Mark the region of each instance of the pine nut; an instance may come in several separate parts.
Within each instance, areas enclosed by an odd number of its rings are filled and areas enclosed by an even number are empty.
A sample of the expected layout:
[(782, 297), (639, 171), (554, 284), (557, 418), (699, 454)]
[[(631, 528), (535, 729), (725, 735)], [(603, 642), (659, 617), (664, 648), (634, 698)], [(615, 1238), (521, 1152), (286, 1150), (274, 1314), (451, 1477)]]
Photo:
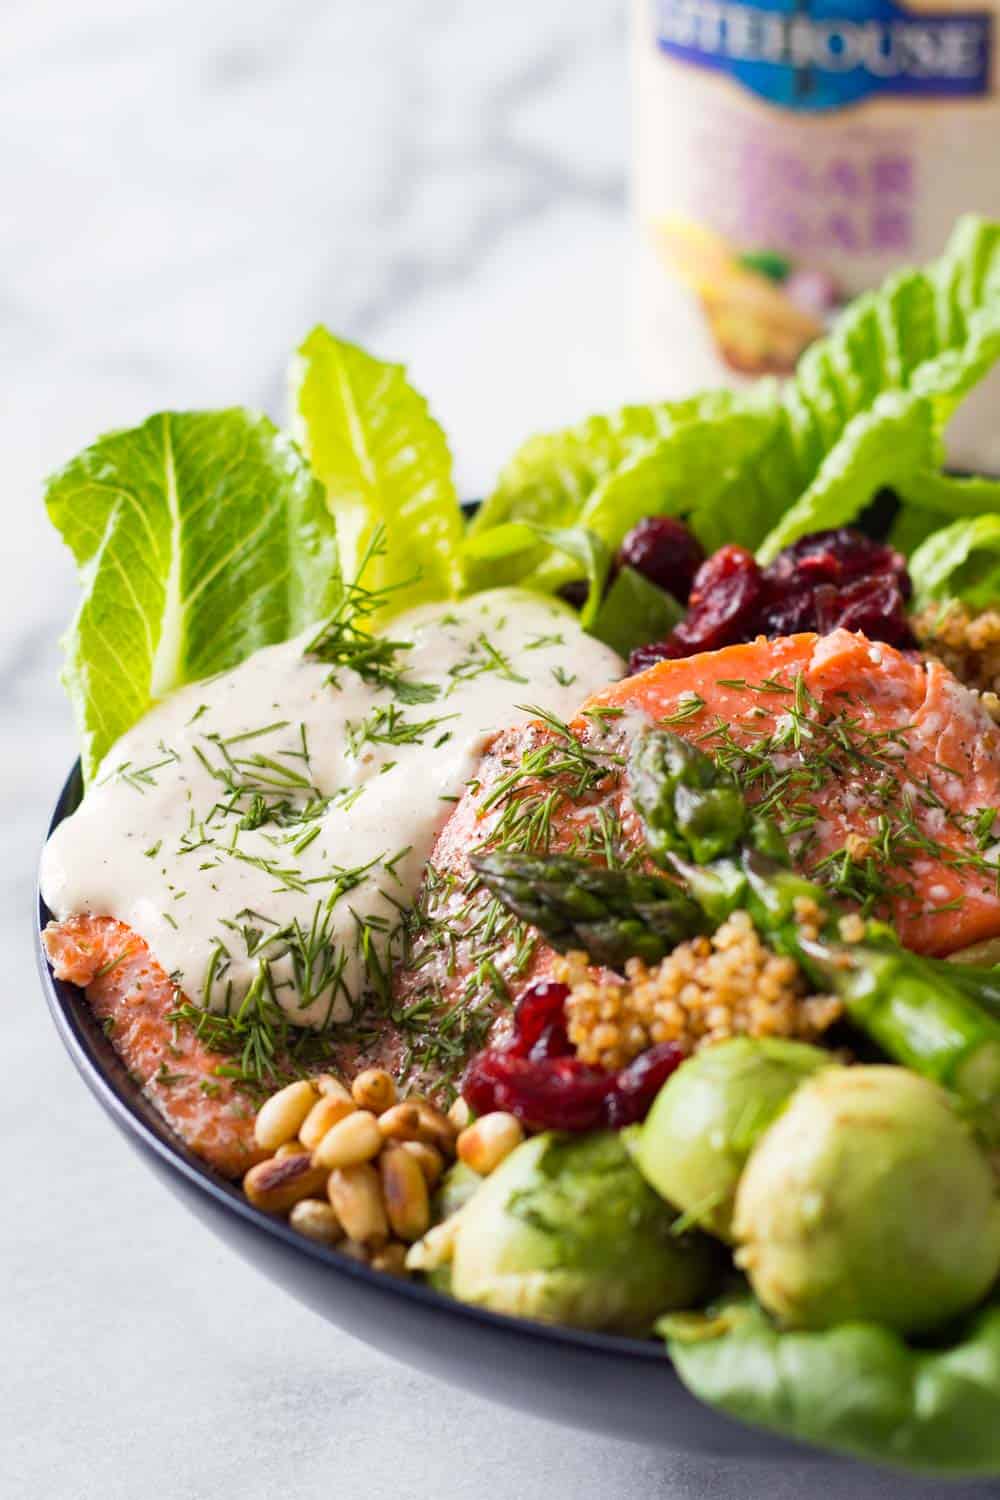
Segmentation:
[(310, 1082), (303, 1080), (287, 1085), (268, 1098), (257, 1113), (254, 1128), (256, 1142), (263, 1149), (272, 1151), (297, 1136), (300, 1127), (316, 1100), (317, 1094)]
[(453, 1156), (457, 1132), (456, 1128), (440, 1110), (424, 1101), (415, 1104), (411, 1097), (405, 1101), (392, 1107), (379, 1116), (379, 1127), (385, 1139), (394, 1141), (417, 1140), (436, 1147), (449, 1157)]
[(300, 1153), (282, 1159), (272, 1158), (251, 1168), (243, 1179), (243, 1188), (248, 1198), (255, 1206), (270, 1212), (287, 1213), (295, 1203), (322, 1190), (327, 1175), (324, 1169), (313, 1165), (308, 1154)]
[(397, 1102), (397, 1093), (394, 1081), (389, 1073), (382, 1069), (371, 1068), (363, 1071), (354, 1080), (351, 1087), (352, 1097), (359, 1108), (369, 1110), (377, 1114), (381, 1114)]
[(521, 1124), (512, 1114), (496, 1110), (483, 1116), (459, 1134), (457, 1142), (457, 1155), (462, 1162), (481, 1175), (489, 1175), (524, 1140), (524, 1134)]
[(280, 1146), (274, 1154), (276, 1159), (280, 1160), (299, 1155), (309, 1155), (310, 1153), (308, 1149), (300, 1139), (287, 1142)]
[(331, 1092), (321, 1096), (313, 1106), (299, 1130), (299, 1136), (305, 1146), (313, 1151), (330, 1129), (341, 1120), (355, 1112), (355, 1105), (346, 1091)]
[(443, 1174), (445, 1166), (444, 1158), (436, 1147), (420, 1141), (402, 1141), (399, 1146), (417, 1160), (430, 1188), (435, 1187)]
[(316, 1165), (329, 1169), (350, 1167), (367, 1161), (377, 1155), (383, 1145), (383, 1139), (375, 1116), (369, 1112), (355, 1110), (330, 1128), (313, 1151), (313, 1160)]
[(417, 1140), (421, 1124), (420, 1117), (417, 1106), (409, 1102), (405, 1102), (393, 1106), (379, 1116), (378, 1123), (381, 1134), (387, 1140)]
[(426, 1103), (422, 1103), (417, 1106), (420, 1124), (420, 1128), (417, 1138), (425, 1143), (434, 1145), (448, 1156), (454, 1156), (458, 1130), (445, 1114), (434, 1106)]
[(370, 1263), (374, 1269), (397, 1276), (407, 1276), (406, 1264), (407, 1246), (397, 1241), (391, 1241), (384, 1248), (373, 1255)]
[(448, 1110), (448, 1118), (459, 1131), (463, 1130), (471, 1123), (472, 1117), (470, 1107), (462, 1097), (457, 1097)]
[(310, 1239), (322, 1244), (334, 1244), (343, 1237), (343, 1230), (335, 1211), (330, 1203), (321, 1199), (310, 1197), (299, 1201), (292, 1208), (290, 1215), (291, 1226)]
[(327, 1190), (329, 1199), (345, 1231), (351, 1240), (365, 1245), (381, 1247), (388, 1237), (389, 1227), (382, 1196), (379, 1175), (370, 1162), (334, 1170), (330, 1173)]
[(324, 1073), (315, 1077), (312, 1081), (320, 1095), (334, 1095), (346, 1099), (350, 1099), (350, 1092), (342, 1082), (330, 1073)]
[(426, 1232), (430, 1223), (430, 1211), (427, 1180), (419, 1162), (401, 1147), (388, 1147), (381, 1155), (379, 1163), (384, 1201), (390, 1225), (398, 1239), (412, 1243)]

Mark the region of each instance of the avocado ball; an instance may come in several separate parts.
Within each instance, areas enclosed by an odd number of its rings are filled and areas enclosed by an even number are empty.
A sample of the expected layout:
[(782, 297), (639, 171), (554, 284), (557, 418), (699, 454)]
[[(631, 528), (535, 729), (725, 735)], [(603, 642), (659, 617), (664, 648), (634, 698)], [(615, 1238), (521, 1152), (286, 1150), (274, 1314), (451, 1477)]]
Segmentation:
[(990, 1162), (939, 1086), (899, 1066), (857, 1066), (829, 1068), (801, 1086), (752, 1151), (737, 1192), (733, 1229), (741, 1248), (736, 1255), (761, 1303), (785, 1326), (820, 1330), (851, 1321), (871, 1321), (907, 1335), (929, 1331), (972, 1307), (987, 1293), (1000, 1270), (1000, 1210)]
[(732, 1237), (732, 1210), (738, 1182), (750, 1151), (802, 1081), (833, 1063), (829, 1052), (805, 1044), (776, 1038), (756, 1039), (737, 1037), (703, 1049), (681, 1065), (662, 1087), (644, 1124), (625, 1132), (631, 1156), (648, 1182), (692, 1223), (728, 1242)]
[(646, 1334), (659, 1313), (692, 1306), (706, 1293), (716, 1264), (710, 1243), (699, 1237), (674, 1233), (676, 1216), (641, 1177), (614, 1131), (571, 1136), (548, 1133), (524, 1141), (486, 1180), (458, 1215), (452, 1261), (451, 1291), (456, 1298), (500, 1312), (588, 1329)]

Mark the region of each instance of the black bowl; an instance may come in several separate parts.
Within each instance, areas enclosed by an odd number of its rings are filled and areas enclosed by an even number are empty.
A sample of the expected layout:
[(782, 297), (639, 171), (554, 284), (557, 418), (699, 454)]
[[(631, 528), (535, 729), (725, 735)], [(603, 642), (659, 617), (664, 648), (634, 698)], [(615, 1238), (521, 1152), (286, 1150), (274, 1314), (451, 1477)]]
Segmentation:
[[(442, 1379), (531, 1414), (684, 1453), (752, 1459), (799, 1459), (810, 1450), (743, 1426), (701, 1405), (682, 1387), (660, 1344), (580, 1332), (507, 1317), (464, 1305), (420, 1285), (397, 1280), (305, 1239), (281, 1221), (253, 1207), (239, 1190), (200, 1161), (169, 1130), (128, 1075), (77, 987), (54, 979), (41, 946), (40, 933), (51, 916), (39, 894), (36, 945), (42, 984), (59, 1036), (89, 1089), (133, 1148), (171, 1191), (226, 1243), (300, 1301), (371, 1346)], [(49, 832), (74, 810), (82, 793), (79, 766), (68, 777), (52, 816)]]

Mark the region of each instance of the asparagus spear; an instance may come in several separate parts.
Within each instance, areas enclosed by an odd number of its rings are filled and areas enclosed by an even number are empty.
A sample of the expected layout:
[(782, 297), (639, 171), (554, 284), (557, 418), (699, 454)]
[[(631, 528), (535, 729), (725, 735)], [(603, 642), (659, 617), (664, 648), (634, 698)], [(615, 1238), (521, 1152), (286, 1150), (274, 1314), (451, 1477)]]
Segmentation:
[(657, 876), (595, 866), (566, 855), (536, 856), (498, 852), (471, 858), (471, 864), (485, 885), (510, 911), (543, 934), (560, 952), (578, 948), (586, 951), (593, 962), (618, 968), (628, 957), (639, 957), (650, 963), (661, 959), (684, 939), (705, 930), (706, 924), (700, 906), (677, 885)]
[(634, 741), (628, 768), (632, 801), (643, 822), (648, 848), (659, 864), (666, 864), (671, 853), (690, 858), (703, 865), (733, 850), (743, 841), (750, 823), (745, 799), (735, 779), (718, 767), (704, 752), (674, 733), (653, 730)]
[[(744, 810), (742, 821), (732, 814), (731, 798), (735, 783), (722, 771), (713, 785), (713, 763), (699, 751), (686, 756), (667, 742), (678, 738), (658, 731), (646, 737), (654, 745), (634, 748), (630, 763), (633, 799), (643, 821), (653, 856), (676, 871), (712, 922), (717, 923), (738, 906), (747, 907), (758, 929), (773, 945), (799, 960), (814, 985), (839, 995), (852, 1022), (873, 1038), (890, 1057), (952, 1090), (991, 1143), (1000, 1143), (1000, 975), (924, 959), (901, 948), (885, 924), (868, 923), (865, 941), (848, 945), (839, 939), (838, 918), (849, 909), (837, 903), (826, 890), (763, 850), (765, 839)], [(805, 938), (795, 910), (802, 897), (813, 901), (819, 913), (819, 936)], [(703, 851), (712, 845), (712, 815), (718, 806), (720, 822), (715, 841), (725, 857), (705, 859)], [(725, 794), (718, 804), (711, 799), (716, 789)]]

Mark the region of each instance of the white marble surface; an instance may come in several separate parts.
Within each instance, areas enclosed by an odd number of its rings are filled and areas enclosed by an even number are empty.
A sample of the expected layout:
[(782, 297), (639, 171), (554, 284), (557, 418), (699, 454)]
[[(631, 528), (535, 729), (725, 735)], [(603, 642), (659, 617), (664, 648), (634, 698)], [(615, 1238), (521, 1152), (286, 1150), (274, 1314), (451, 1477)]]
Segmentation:
[(0, 589), (0, 933), (13, 963), (4, 987), (0, 1138), (7, 1154), (0, 1200), (0, 1493), (8, 1500), (196, 1500), (223, 1492), (251, 1500), (339, 1495), (575, 1500), (796, 1500), (936, 1492), (829, 1466), (776, 1470), (689, 1461), (574, 1434), (488, 1406), (384, 1361), (300, 1309), (209, 1239), (155, 1183), (106, 1123), (65, 1060), (40, 1004), (29, 941), (33, 871), (47, 806), (73, 753), (69, 717), (56, 682), (58, 634), (74, 603), (72, 572), (40, 509), (40, 478), (98, 431), (164, 406), (248, 402), (281, 414), (285, 354), (316, 319), (408, 362), (452, 435), (464, 491), (481, 492), (509, 448), (528, 431), (634, 395), (624, 346), (626, 95), (623, 6), (616, 0), (507, 0), (505, 6), (426, 0), (37, 0), (5, 9), (0, 41), (0, 331), (2, 335), (3, 583)]

